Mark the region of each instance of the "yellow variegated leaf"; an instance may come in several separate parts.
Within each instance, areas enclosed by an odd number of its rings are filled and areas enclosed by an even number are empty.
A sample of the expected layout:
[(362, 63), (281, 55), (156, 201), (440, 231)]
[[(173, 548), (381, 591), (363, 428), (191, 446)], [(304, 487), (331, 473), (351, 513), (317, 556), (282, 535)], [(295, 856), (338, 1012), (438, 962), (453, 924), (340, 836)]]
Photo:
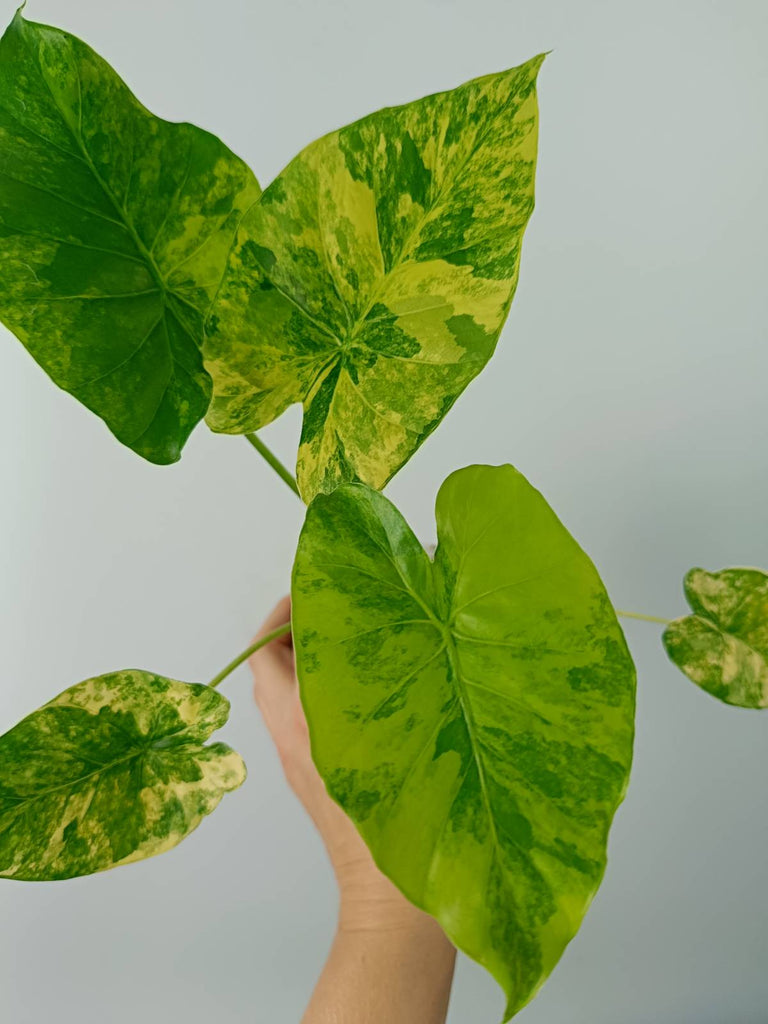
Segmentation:
[(220, 281), (237, 222), (261, 191), (251, 171), (215, 137), (189, 124), (170, 123), (152, 115), (136, 99), (110, 66), (80, 40), (60, 30), (24, 20), (19, 12), (0, 41), (0, 317), (56, 383), (101, 417), (120, 441), (154, 463), (173, 463), (210, 402), (211, 383), (201, 357), (203, 322)]
[(214, 381), (214, 398), (207, 419), (213, 430), (234, 433), (253, 431), (274, 419), (293, 403), (304, 403), (304, 423), (298, 460), (298, 482), (304, 499), (354, 478), (380, 489), (436, 426), (465, 387), (491, 357), (517, 284), (522, 236), (533, 207), (537, 135), (536, 77), (543, 58), (538, 56), (524, 65), (400, 107), (385, 109), (312, 143), (290, 163), (243, 219), (207, 329), (204, 358)]
[(507, 993), (506, 1021), (532, 998), (574, 935), (604, 874), (608, 828), (626, 789), (632, 756), (635, 672), (622, 632), (596, 569), (538, 492), (512, 466), (471, 466), (451, 474), (441, 487), (436, 506), (438, 548), (431, 560), (395, 507), (381, 494), (359, 483), (343, 485), (311, 502), (297, 550), (292, 583), (293, 634), (301, 696), (309, 727), (314, 760), (330, 793), (353, 819), (380, 868), (414, 903), (436, 917), (454, 944), (489, 969)]
[(126, 670), (90, 679), (69, 688), (0, 737), (0, 876), (29, 881), (61, 879), (93, 873), (165, 852), (179, 843), (217, 806), (224, 793), (241, 785), (246, 769), (239, 755), (223, 743), (204, 744), (210, 735), (227, 721), (230, 702), (208, 686), (178, 682), (138, 670)]
[(690, 570), (685, 579), (685, 594), (694, 614), (671, 621), (664, 632), (663, 642), (670, 659), (696, 684), (723, 702), (741, 707), (757, 709), (768, 707), (768, 574), (758, 569), (744, 568), (730, 568), (712, 573), (699, 569)]

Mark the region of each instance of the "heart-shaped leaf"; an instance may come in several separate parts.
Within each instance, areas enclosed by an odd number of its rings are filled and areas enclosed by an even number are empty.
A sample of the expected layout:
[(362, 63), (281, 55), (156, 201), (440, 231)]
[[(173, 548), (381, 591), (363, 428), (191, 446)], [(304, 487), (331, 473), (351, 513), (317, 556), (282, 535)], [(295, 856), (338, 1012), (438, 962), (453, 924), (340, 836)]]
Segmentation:
[(174, 124), (153, 116), (139, 103), (109, 65), (80, 40), (57, 29), (25, 21), (19, 12), (0, 41), (0, 319), (14, 332), (53, 380), (103, 419), (118, 439), (154, 463), (176, 462), (188, 435), (208, 409), (212, 384), (201, 362), (202, 329), (240, 218), (261, 192), (250, 170), (215, 137), (189, 124)]
[(703, 689), (728, 704), (753, 709), (768, 707), (768, 574), (752, 568), (729, 568), (712, 574), (696, 567), (687, 573), (684, 584), (686, 597), (694, 614), (670, 622), (663, 635), (663, 642), (670, 659), (693, 681)]
[(207, 331), (204, 359), (214, 381), (214, 399), (206, 421), (214, 430), (235, 433), (259, 429), (296, 402), (304, 403), (304, 424), (296, 469), (303, 498), (356, 478), (379, 489), (408, 460), (490, 358), (509, 309), (517, 281), (523, 232), (533, 208), (537, 134), (536, 76), (543, 58), (537, 57), (518, 68), (482, 78), (404, 106), (385, 109), (313, 142), (287, 166), (242, 221)]
[(93, 873), (165, 852), (181, 842), (218, 804), (224, 793), (241, 785), (246, 769), (239, 755), (224, 744), (203, 742), (228, 719), (229, 701), (205, 685), (181, 683), (138, 670), (127, 670), (90, 679), (71, 687), (0, 737), (0, 876), (29, 881), (61, 879)]
[(452, 474), (440, 489), (436, 509), (438, 547), (432, 563), (396, 509), (377, 492), (361, 484), (348, 484), (311, 502), (299, 544), (293, 579), (293, 628), (301, 693), (311, 734), (313, 756), (331, 794), (354, 820), (381, 868), (413, 902), (435, 916), (456, 945), (491, 971), (507, 993), (506, 1020), (532, 997), (574, 934), (604, 873), (608, 828), (627, 785), (633, 740), (634, 668), (619, 624), (595, 568), (540, 495), (513, 467), (472, 466)]

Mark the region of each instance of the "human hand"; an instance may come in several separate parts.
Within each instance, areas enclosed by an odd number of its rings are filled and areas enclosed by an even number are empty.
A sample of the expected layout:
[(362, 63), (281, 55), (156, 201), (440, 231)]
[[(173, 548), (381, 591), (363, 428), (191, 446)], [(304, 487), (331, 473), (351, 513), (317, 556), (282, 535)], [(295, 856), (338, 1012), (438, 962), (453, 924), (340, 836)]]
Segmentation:
[[(356, 929), (407, 926), (434, 922), (415, 908), (377, 868), (368, 849), (351, 820), (329, 795), (311, 757), (309, 733), (300, 699), (291, 633), (287, 633), (271, 642), (251, 656), (250, 663), (254, 679), (254, 696), (276, 747), (288, 783), (312, 819), (324, 842), (339, 886), (341, 902), (340, 913), (342, 927)], [(286, 596), (277, 605), (263, 624), (256, 639), (290, 621), (290, 598)]]
[[(329, 956), (301, 1024), (387, 1024), (395, 1019), (400, 1024), (445, 1024), (456, 953), (435, 920), (411, 904), (378, 869), (354, 824), (328, 794), (311, 758), (309, 732), (300, 700), (291, 633), (286, 633), (259, 649), (249, 658), (254, 678), (254, 695), (277, 750), (288, 782), (317, 827), (328, 852), (340, 891), (339, 923)], [(257, 639), (290, 621), (290, 598), (281, 599), (261, 628)]]

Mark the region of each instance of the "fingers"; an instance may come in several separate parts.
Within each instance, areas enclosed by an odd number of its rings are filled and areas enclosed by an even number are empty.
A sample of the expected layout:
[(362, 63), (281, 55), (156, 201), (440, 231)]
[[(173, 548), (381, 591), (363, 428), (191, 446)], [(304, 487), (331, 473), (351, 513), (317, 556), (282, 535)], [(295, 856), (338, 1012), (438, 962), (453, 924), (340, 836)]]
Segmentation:
[[(291, 615), (291, 602), (290, 595), (285, 595), (272, 610), (262, 625), (255, 638), (258, 639), (282, 625), (290, 621)], [(284, 637), (278, 638), (281, 642), (290, 637), (289, 633)]]
[[(255, 675), (260, 665), (275, 665), (294, 671), (292, 636), (289, 632), (272, 641), (251, 656), (250, 663)], [(255, 638), (257, 640), (278, 628), (290, 622), (291, 616), (291, 598), (287, 595), (278, 602), (262, 625)]]
[[(274, 725), (284, 717), (282, 706), (287, 696), (296, 690), (295, 665), (290, 635), (289, 633), (272, 641), (254, 653), (249, 659), (254, 681), (253, 692), (255, 698), (271, 732)], [(290, 621), (290, 599), (287, 595), (276, 605), (259, 630), (256, 640), (262, 637)]]

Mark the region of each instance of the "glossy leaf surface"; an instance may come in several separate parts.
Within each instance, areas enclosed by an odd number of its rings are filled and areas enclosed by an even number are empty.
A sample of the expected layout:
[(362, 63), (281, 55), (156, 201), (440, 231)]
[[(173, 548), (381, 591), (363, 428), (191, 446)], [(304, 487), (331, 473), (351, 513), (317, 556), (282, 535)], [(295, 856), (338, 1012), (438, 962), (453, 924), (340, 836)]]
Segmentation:
[(523, 65), (396, 108), (387, 108), (312, 143), (290, 163), (243, 219), (207, 332), (205, 357), (214, 381), (214, 399), (207, 420), (214, 430), (236, 433), (254, 430), (270, 422), (292, 403), (303, 402), (305, 414), (296, 475), (304, 500), (354, 478), (379, 489), (410, 457), (492, 355), (516, 287), (523, 233), (533, 208), (537, 134), (536, 78), (542, 56)]
[(0, 317), (54, 381), (101, 417), (119, 440), (152, 462), (165, 463), (176, 461), (189, 434), (208, 409), (212, 387), (201, 356), (203, 322), (221, 277), (238, 221), (261, 192), (250, 170), (215, 137), (189, 124), (174, 124), (153, 116), (138, 102), (108, 64), (80, 40), (59, 30), (27, 21), (18, 13), (0, 42)]
[(205, 744), (205, 740), (228, 720), (229, 702), (209, 686), (182, 683), (136, 670), (126, 670), (86, 680), (68, 689), (0, 737), (0, 876), (30, 881), (62, 879), (96, 872), (159, 854), (177, 845), (217, 806), (224, 793), (241, 785), (246, 769), (239, 755), (223, 743)]
[(620, 627), (594, 566), (539, 494), (513, 467), (473, 466), (452, 474), (441, 487), (436, 504), (438, 547), (432, 563), (399, 513), (381, 494), (361, 484), (349, 484), (312, 501), (300, 540), (293, 577), (293, 631), (301, 693), (311, 733), (313, 756), (331, 794), (354, 820), (381, 868), (413, 902), (435, 916), (455, 944), (490, 970), (507, 993), (507, 1018), (532, 997), (576, 931), (605, 870), (607, 830), (627, 784), (633, 741), (634, 669)]
[(685, 594), (694, 614), (672, 621), (663, 634), (663, 642), (670, 659), (693, 681), (703, 689), (726, 703), (746, 708), (768, 708), (768, 574), (757, 569), (731, 568), (712, 573), (697, 568), (690, 571), (685, 578)]

